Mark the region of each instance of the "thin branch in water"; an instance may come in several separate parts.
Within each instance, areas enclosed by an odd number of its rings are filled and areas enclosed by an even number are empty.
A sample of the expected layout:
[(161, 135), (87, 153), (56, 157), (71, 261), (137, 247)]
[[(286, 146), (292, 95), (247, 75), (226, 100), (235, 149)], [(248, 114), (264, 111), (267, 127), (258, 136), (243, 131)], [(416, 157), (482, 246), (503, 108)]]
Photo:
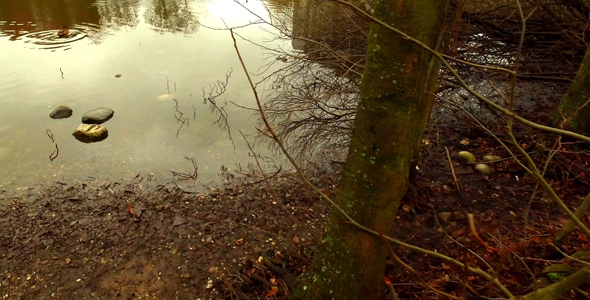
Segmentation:
[(167, 85), (167, 89), (169, 95), (170, 93), (169, 79), (168, 76), (164, 76), (166, 77)]
[(186, 173), (171, 171), (172, 175), (179, 178), (179, 180), (197, 180), (198, 178), (198, 166), (196, 160), (193, 158), (189, 158), (185, 156), (184, 158), (192, 163), (193, 167), (193, 172), (191, 173)]
[[(211, 112), (217, 112), (219, 115), (217, 120), (212, 123), (217, 124), (221, 130), (227, 130), (229, 138), (235, 151), (236, 147), (233, 138), (231, 134), (231, 128), (228, 121), (229, 116), (226, 110), (224, 109), (227, 104), (226, 100), (221, 106), (216, 99), (221, 96), (227, 91), (227, 87), (229, 83), (233, 69), (230, 69), (225, 76), (225, 80), (223, 81), (218, 80), (214, 85), (210, 85), (208, 93), (204, 88), (202, 89), (203, 97), (203, 104), (208, 104)], [(192, 116), (196, 119), (196, 113)]]
[(173, 100), (175, 103), (175, 108), (174, 106), (175, 112), (174, 117), (180, 125), (176, 133), (176, 138), (178, 138), (179, 133), (182, 128), (184, 127), (188, 127), (189, 125), (189, 119), (186, 117), (184, 117), (184, 113), (180, 110), (180, 106), (178, 101), (175, 97)]
[(47, 128), (46, 133), (50, 139), (51, 139), (54, 146), (54, 148), (53, 152), (49, 155), (50, 161), (51, 161), (55, 160), (58, 156), (59, 154), (59, 150), (58, 145), (52, 132), (49, 128), (48, 130)]

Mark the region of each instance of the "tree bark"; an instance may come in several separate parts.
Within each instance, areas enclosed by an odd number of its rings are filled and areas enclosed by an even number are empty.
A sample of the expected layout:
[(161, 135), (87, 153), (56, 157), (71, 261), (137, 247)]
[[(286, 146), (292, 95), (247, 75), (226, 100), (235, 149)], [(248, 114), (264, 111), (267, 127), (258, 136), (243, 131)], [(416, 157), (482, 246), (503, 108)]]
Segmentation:
[(568, 90), (563, 96), (558, 106), (552, 113), (552, 121), (556, 127), (560, 127), (564, 124), (564, 128), (590, 137), (590, 103), (586, 103), (590, 100), (590, 50), (587, 49), (585, 56), (579, 69), (571, 85)]
[[(553, 243), (556, 247), (561, 248), (565, 240), (575, 228), (575, 224), (570, 218), (566, 223), (558, 232), (555, 236)], [(590, 192), (585, 198), (573, 214), (579, 219), (583, 217), (590, 207)]]
[(555, 300), (559, 298), (559, 297), (573, 289), (578, 287), (586, 283), (590, 280), (590, 266), (587, 265), (573, 274), (567, 277), (556, 283), (550, 285), (528, 294), (523, 297), (524, 300)]
[[(361, 224), (385, 234), (391, 231), (400, 201), (405, 194), (409, 184), (408, 178), (412, 161), (418, 157), (422, 134), (434, 101), (433, 95), (440, 65), (431, 54), (374, 22), (370, 30), (366, 65), (361, 86), (360, 99), (343, 179), (336, 198), (336, 203)], [(300, 278), (299, 285), (292, 295), (292, 299), (381, 299), (387, 287), (384, 283), (384, 269), (388, 252), (384, 243), (379, 237), (367, 234), (345, 221), (335, 209), (332, 214), (324, 237), (315, 253), (310, 267)], [(432, 48), (437, 48), (443, 36), (441, 27), (446, 23), (445, 12), (449, 5), (448, 0), (424, 0), (402, 1), (382, 0), (375, 2), (374, 16), (416, 38)]]

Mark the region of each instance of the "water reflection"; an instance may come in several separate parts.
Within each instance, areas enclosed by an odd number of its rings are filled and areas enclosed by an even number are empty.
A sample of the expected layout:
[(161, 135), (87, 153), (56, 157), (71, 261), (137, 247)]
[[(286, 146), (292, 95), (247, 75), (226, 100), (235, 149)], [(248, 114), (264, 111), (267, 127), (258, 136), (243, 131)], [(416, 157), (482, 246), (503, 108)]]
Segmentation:
[(96, 9), (92, 7), (94, 0), (79, 0), (75, 1), (59, 0), (21, 0), (17, 1), (0, 1), (0, 30), (11, 37), (9, 39), (16, 40), (21, 36), (26, 34), (48, 30), (55, 30), (54, 35), (64, 25), (70, 26), (74, 24), (91, 23), (96, 24), (99, 19), (99, 15)]
[[(184, 157), (194, 158), (198, 163), (201, 182), (211, 182), (222, 165), (235, 169), (238, 164), (246, 166), (251, 160), (246, 142), (236, 139), (236, 149), (215, 123), (218, 117), (203, 104), (202, 89), (224, 78), (228, 70), (240, 68), (229, 33), (199, 27), (199, 21), (211, 27), (223, 27), (222, 18), (232, 27), (247, 24), (253, 18), (231, 0), (146, 0), (130, 1), (100, 0), (30, 0), (0, 1), (0, 86), (0, 192), (57, 180), (65, 182), (82, 181), (90, 177), (115, 180), (132, 178), (139, 174), (154, 174), (155, 180), (171, 181), (171, 171), (184, 172), (192, 170)], [(118, 111), (118, 117), (108, 122), (109, 137), (99, 143), (81, 143), (72, 136), (84, 112), (103, 105)], [(220, 102), (230, 101), (245, 108), (253, 105), (249, 84), (243, 76), (233, 76)], [(251, 112), (228, 104), (227, 111), (232, 131), (242, 130), (248, 136), (256, 132)], [(250, 69), (256, 70), (264, 59), (263, 50), (253, 44), (241, 43), (240, 48)], [(268, 40), (268, 32), (255, 25), (238, 29), (239, 33), (260, 44)], [(183, 127), (177, 137), (178, 125), (174, 116), (176, 99), (184, 113), (194, 118), (189, 127)], [(52, 108), (61, 105), (73, 108), (73, 114), (69, 119), (53, 120), (47, 116)], [(49, 155), (55, 148), (45, 132), (50, 129), (59, 147), (59, 157), (50, 162)], [(250, 0), (248, 6), (262, 16), (265, 12), (263, 3)], [(57, 32), (64, 25), (69, 25), (70, 33), (67, 38), (58, 38)], [(266, 149), (256, 149), (256, 154), (265, 155)]]
[[(160, 32), (174, 32), (188, 34), (194, 34), (198, 29), (197, 11), (194, 10), (194, 0), (152, 0), (145, 4), (140, 0), (121, 1), (117, 0), (80, 0), (76, 1), (58, 0), (20, 0), (18, 1), (0, 1), (0, 37), (5, 36), (14, 41), (21, 40), (28, 44), (38, 45), (40, 49), (54, 49), (66, 47), (71, 43), (89, 36), (94, 43), (100, 43), (109, 32), (109, 31), (127, 27), (134, 27), (139, 24), (142, 14), (146, 22), (154, 27), (153, 29)], [(69, 26), (71, 33), (67, 40), (57, 40), (58, 30), (63, 26)]]
[(145, 13), (146, 22), (154, 26), (155, 26), (156, 31), (178, 32), (186, 34), (192, 34), (196, 32), (198, 28), (198, 22), (195, 13), (191, 8), (186, 0), (152, 0), (148, 8)]
[(21, 40), (26, 44), (30, 44), (33, 48), (42, 49), (48, 49), (53, 50), (61, 48), (66, 48), (63, 50), (67, 50), (71, 49), (71, 44), (84, 39), (87, 35), (84, 30), (85, 29), (70, 28), (68, 36), (61, 37), (57, 34), (59, 34), (58, 30), (51, 30), (36, 32), (31, 33), (20, 36), (12, 36), (10, 40)]
[(134, 27), (138, 25), (141, 5), (141, 1), (137, 0), (122, 1), (120, 0), (96, 0), (92, 7), (97, 10), (100, 18), (94, 23), (103, 27), (109, 28), (128, 27)]

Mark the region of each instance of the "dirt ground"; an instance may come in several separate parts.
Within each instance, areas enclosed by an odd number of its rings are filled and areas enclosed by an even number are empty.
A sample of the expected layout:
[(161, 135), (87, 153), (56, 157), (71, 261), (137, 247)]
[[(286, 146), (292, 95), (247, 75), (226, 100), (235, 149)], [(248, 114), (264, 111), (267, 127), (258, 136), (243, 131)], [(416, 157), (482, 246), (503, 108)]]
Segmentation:
[[(155, 185), (139, 176), (133, 182), (74, 185), (56, 184), (19, 196), (0, 193), (0, 273), (0, 299), (243, 299), (248, 298), (271, 299), (282, 294), (284, 284), (281, 276), (264, 265), (263, 258), (296, 276), (305, 269), (321, 236), (329, 208), (291, 172), (284, 172), (265, 181), (252, 184), (262, 178), (239, 177), (207, 194), (190, 194), (173, 185)], [(397, 217), (392, 235), (404, 241), (470, 262), (472, 266), (487, 267), (459, 246), (460, 242), (485, 259), (514, 293), (527, 293), (533, 281), (531, 272), (537, 276), (543, 268), (556, 262), (542, 256), (553, 235), (565, 223), (565, 217), (542, 191), (532, 203), (529, 219), (527, 240), (523, 240), (525, 214), (534, 185), (521, 168), (509, 160), (496, 163), (490, 176), (483, 176), (466, 167), (455, 164), (458, 181), (464, 193), (458, 194), (444, 147), (453, 153), (468, 149), (480, 159), (483, 155), (492, 154), (506, 157), (507, 153), (494, 141), (467, 122), (458, 120), (447, 124), (439, 123), (425, 135), (422, 156), (414, 180), (414, 189), (404, 201)], [(588, 171), (588, 152), (560, 155), (551, 166), (550, 178), (571, 207), (575, 207), (588, 190), (588, 180), (578, 175)], [(396, 246), (396, 253), (423, 275), (423, 280), (429, 285), (448, 292), (461, 290), (461, 272), (439, 260)], [(401, 299), (441, 299), (427, 291), (409, 271), (399, 267), (392, 261), (385, 272)], [(340, 162), (327, 162), (332, 168), (309, 166), (308, 174), (315, 184), (332, 195), (338, 183)], [(469, 276), (473, 295), (497, 294), (482, 277)], [(487, 249), (470, 236), (467, 213), (474, 214), (479, 232), (488, 245), (508, 252)], [(576, 234), (567, 241), (570, 251), (589, 248), (588, 240), (582, 235)], [(533, 144), (533, 136), (522, 135), (521, 142)], [(582, 294), (574, 292), (569, 299), (575, 299)]]
[[(326, 209), (291, 173), (274, 177), (263, 183), (251, 185), (245, 179), (205, 195), (188, 194), (175, 187), (151, 186), (140, 178), (125, 184), (114, 183), (91, 187), (84, 184), (77, 186), (53, 186), (34, 196), (2, 199), (4, 205), (0, 206), (0, 249), (0, 299), (222, 299), (233, 283), (232, 277), (262, 256), (284, 264), (303, 265), (321, 235)], [(325, 175), (315, 181), (321, 186), (331, 189), (337, 178)]]
[[(287, 171), (260, 182), (261, 177), (236, 177), (230, 183), (213, 189), (207, 194), (195, 194), (181, 190), (176, 185), (157, 185), (139, 176), (130, 182), (68, 184), (59, 183), (14, 195), (10, 190), (0, 192), (0, 299), (274, 299), (285, 295), (281, 269), (297, 276), (305, 269), (322, 234), (329, 207), (307, 188), (294, 173)], [(545, 256), (555, 233), (566, 221), (565, 216), (541, 189), (533, 196), (535, 184), (513, 160), (502, 160), (492, 165), (492, 172), (488, 177), (475, 172), (471, 167), (454, 164), (457, 181), (453, 177), (445, 147), (453, 157), (458, 151), (469, 150), (479, 159), (490, 154), (508, 158), (507, 151), (467, 117), (441, 102), (436, 107), (424, 136), (421, 158), (413, 178), (413, 187), (401, 206), (391, 235), (403, 241), (441, 253), (485, 270), (492, 270), (515, 295), (531, 292), (535, 279), (543, 278), (542, 270), (547, 266), (561, 262), (561, 257)], [(425, 285), (456, 295), (466, 293), (469, 299), (493, 298), (502, 295), (484, 279), (464, 272), (437, 259), (400, 247), (393, 247), (399, 257), (422, 275), (418, 278), (391, 260), (386, 270), (386, 277), (401, 299), (443, 299), (426, 289)], [(566, 143), (547, 166), (547, 178), (570, 208), (576, 208), (589, 190), (590, 159), (587, 145)], [(519, 114), (538, 122), (547, 123), (547, 114), (568, 86), (568, 81), (528, 79), (519, 79), (517, 93)], [(331, 161), (328, 157), (323, 165), (306, 167), (308, 175), (316, 185), (333, 196), (338, 184), (341, 161)], [(542, 164), (555, 137), (516, 126), (519, 142)], [(567, 61), (556, 59), (536, 63), (532, 56), (525, 71), (532, 73), (572, 73)], [(570, 253), (590, 248), (587, 237), (576, 232), (567, 240), (565, 249)], [(496, 132), (501, 132), (502, 123), (487, 110), (476, 107), (471, 111), (486, 119), (486, 125)], [(589, 286), (568, 293), (563, 299), (585, 299)], [(482, 241), (475, 239), (470, 232), (468, 214), (474, 214), (474, 222)], [(483, 80), (478, 74), (473, 75), (474, 81)], [(463, 282), (469, 282), (469, 289), (465, 292)], [(582, 221), (590, 222), (587, 214)]]

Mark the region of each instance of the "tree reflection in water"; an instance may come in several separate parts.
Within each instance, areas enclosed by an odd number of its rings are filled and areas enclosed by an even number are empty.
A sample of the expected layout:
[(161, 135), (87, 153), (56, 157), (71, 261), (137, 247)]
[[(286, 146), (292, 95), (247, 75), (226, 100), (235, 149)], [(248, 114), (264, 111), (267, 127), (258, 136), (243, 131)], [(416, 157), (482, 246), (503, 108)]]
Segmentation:
[(156, 31), (192, 34), (198, 30), (198, 23), (194, 0), (153, 0), (149, 1), (133, 0), (126, 1), (112, 0), (79, 0), (75, 1), (59, 0), (21, 0), (17, 1), (0, 1), (0, 32), (14, 40), (26, 34), (51, 30), (57, 30), (66, 25), (86, 33), (95, 42), (100, 42), (108, 31), (123, 27), (136, 27), (140, 22), (140, 12), (145, 5), (144, 21), (153, 26)]
[(177, 32), (187, 34), (193, 34), (198, 30), (199, 24), (197, 18), (196, 12), (189, 3), (194, 3), (194, 1), (181, 0), (152, 0), (147, 8), (144, 16), (146, 21), (146, 22), (154, 26), (156, 31), (163, 32)]

